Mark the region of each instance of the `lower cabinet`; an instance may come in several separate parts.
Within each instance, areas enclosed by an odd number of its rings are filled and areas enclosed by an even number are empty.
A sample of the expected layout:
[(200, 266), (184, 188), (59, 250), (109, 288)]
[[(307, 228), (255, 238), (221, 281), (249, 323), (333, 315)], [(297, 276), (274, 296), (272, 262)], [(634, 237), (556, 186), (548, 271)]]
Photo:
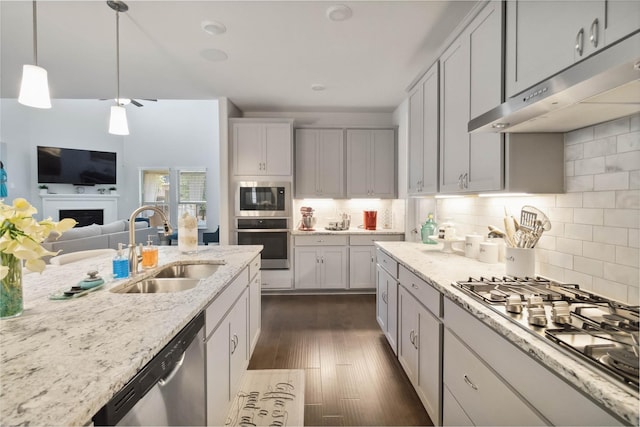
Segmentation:
[(377, 269), (376, 310), (376, 315), (377, 321), (386, 337), (393, 351), (397, 356), (397, 345), (398, 301), (398, 286), (397, 279), (382, 267), (378, 264)]
[(376, 283), (376, 267), (375, 256), (376, 252), (374, 246), (357, 246), (349, 248), (349, 289), (358, 289), (373, 288)]
[(323, 246), (317, 247), (310, 246), (306, 247), (296, 247), (294, 252), (295, 260), (295, 289), (343, 289), (347, 287), (347, 278), (348, 260), (346, 247), (330, 246)]

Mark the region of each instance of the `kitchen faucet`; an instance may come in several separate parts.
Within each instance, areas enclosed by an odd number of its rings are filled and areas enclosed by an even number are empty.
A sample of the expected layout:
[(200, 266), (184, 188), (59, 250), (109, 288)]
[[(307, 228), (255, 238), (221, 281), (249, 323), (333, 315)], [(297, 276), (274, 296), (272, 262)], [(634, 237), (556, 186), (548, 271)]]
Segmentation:
[[(136, 216), (142, 212), (147, 210), (151, 210), (159, 214), (163, 223), (165, 237), (173, 233), (173, 231), (168, 221), (164, 212), (156, 206), (148, 205), (143, 205), (133, 211), (129, 219), (129, 266), (131, 275), (137, 274), (138, 269), (138, 265), (142, 258), (142, 255), (137, 253), (135, 239), (135, 224), (134, 224)], [(151, 220), (150, 225), (155, 226), (159, 224), (151, 224)]]

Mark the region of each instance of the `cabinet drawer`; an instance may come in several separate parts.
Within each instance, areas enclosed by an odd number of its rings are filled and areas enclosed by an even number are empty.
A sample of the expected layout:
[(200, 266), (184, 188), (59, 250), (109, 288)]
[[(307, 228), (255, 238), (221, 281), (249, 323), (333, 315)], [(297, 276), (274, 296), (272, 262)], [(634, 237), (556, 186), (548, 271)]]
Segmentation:
[(437, 317), (440, 317), (442, 313), (441, 306), (442, 306), (441, 301), (442, 296), (439, 292), (402, 265), (399, 266), (399, 282), (420, 302)]
[(475, 425), (547, 425), (548, 423), (541, 418), (492, 371), (449, 331), (445, 329), (444, 343), (443, 380), (449, 390), (464, 411), (471, 419)]
[(359, 246), (374, 245), (374, 241), (403, 241), (405, 236), (401, 234), (395, 235), (366, 234), (368, 235), (353, 235), (349, 236), (349, 241), (350, 245), (355, 246)]
[(376, 251), (377, 264), (383, 267), (394, 279), (398, 279), (398, 263), (381, 249), (377, 248)]
[(245, 268), (232, 282), (229, 286), (219, 293), (213, 301), (209, 304), (205, 310), (205, 337), (209, 337), (210, 333), (214, 331), (225, 316), (227, 312), (233, 305), (233, 304), (242, 293), (249, 283), (249, 268)]
[(344, 235), (310, 235), (306, 236), (294, 236), (294, 242), (295, 246), (344, 246), (348, 245), (348, 236)]
[(261, 259), (260, 255), (258, 255), (250, 262), (249, 267), (249, 279), (252, 280), (260, 270), (261, 266)]

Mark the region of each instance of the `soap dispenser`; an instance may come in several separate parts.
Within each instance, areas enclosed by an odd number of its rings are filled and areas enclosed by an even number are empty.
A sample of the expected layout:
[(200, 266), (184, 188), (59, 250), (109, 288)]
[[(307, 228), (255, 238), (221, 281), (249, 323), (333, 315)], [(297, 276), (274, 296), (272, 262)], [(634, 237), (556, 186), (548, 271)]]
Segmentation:
[(128, 258), (123, 255), (123, 244), (119, 242), (117, 253), (112, 262), (113, 268), (113, 275), (114, 279), (121, 279), (129, 277), (129, 262)]
[(437, 231), (437, 225), (433, 219), (433, 214), (429, 212), (427, 221), (423, 225), (421, 229), (421, 235), (423, 244), (437, 244), (437, 242), (429, 237), (431, 236), (435, 236)]
[(142, 268), (147, 269), (156, 267), (158, 264), (158, 247), (154, 246), (152, 240), (152, 238), (149, 234), (147, 244), (142, 249)]

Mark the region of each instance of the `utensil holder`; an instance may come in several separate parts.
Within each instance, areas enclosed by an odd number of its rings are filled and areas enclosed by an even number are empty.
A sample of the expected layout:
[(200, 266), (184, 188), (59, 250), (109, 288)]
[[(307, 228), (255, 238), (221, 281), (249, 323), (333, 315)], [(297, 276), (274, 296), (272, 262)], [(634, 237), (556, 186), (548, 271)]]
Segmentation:
[(535, 249), (527, 248), (521, 248), (507, 247), (505, 255), (505, 271), (508, 276), (521, 277), (535, 277)]

